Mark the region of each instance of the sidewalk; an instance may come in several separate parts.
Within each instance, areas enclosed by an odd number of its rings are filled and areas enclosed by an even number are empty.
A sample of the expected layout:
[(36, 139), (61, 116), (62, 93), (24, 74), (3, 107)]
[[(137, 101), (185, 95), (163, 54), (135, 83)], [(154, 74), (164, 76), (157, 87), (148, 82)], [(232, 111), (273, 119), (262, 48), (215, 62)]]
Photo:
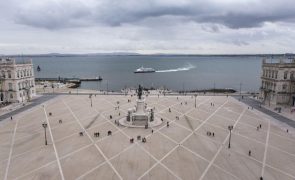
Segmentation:
[[(291, 112), (291, 109), (292, 107), (285, 107), (278, 105), (265, 105), (263, 104), (260, 106), (270, 111), (272, 111), (272, 112), (280, 115), (291, 120), (295, 121), (295, 111)], [(257, 103), (261, 103), (260, 102), (259, 100), (252, 97), (250, 97), (248, 98), (255, 100), (253, 101), (257, 101)], [(278, 110), (275, 110), (275, 108), (281, 108), (281, 112), (279, 114)], [(295, 109), (295, 107), (293, 107), (293, 108)]]
[[(291, 112), (291, 108), (289, 107), (276, 106), (272, 105), (270, 106), (266, 105), (262, 105), (263, 108), (264, 106), (264, 108), (279, 114), (285, 117), (294, 121), (295, 121), (295, 114), (294, 110), (293, 112)], [(275, 111), (275, 108), (278, 107), (282, 108), (280, 113), (277, 112), (279, 111)]]
[(0, 116), (1, 116), (8, 113), (16, 110), (26, 106), (32, 103), (30, 102), (26, 102), (22, 103), (13, 103), (7, 106), (0, 108)]
[[(47, 101), (59, 95), (57, 93), (56, 95), (52, 95), (46, 96), (48, 95), (37, 96), (28, 103), (28, 101), (24, 107), (22, 104), (23, 103), (13, 105), (13, 104), (3, 108), (7, 108), (5, 109), (1, 109), (0, 112), (1, 112), (0, 117), (0, 121), (4, 120), (5, 119), (15, 115), (19, 113), (27, 110), (37, 105), (42, 104), (42, 103)], [(10, 106), (12, 107), (9, 107)]]
[[(255, 109), (264, 113), (283, 123), (285, 123), (294, 128), (295, 128), (295, 123), (294, 118), (291, 119), (286, 116), (284, 116), (285, 112), (284, 114), (280, 113), (278, 113), (272, 109), (269, 109), (259, 105), (262, 104), (257, 100), (252, 98), (246, 97), (242, 98), (244, 99), (240, 99), (240, 101), (250, 106), (255, 108)], [(239, 99), (239, 97), (234, 97), (237, 99)]]

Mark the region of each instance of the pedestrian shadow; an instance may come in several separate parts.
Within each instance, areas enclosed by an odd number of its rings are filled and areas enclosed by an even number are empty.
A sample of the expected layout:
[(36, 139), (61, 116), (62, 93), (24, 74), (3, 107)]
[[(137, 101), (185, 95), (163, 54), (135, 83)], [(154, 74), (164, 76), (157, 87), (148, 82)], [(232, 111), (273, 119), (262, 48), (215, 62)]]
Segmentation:
[(93, 124), (99, 117), (101, 113), (99, 113), (92, 119), (93, 120), (89, 122), (89, 124), (84, 128), (86, 129), (90, 128)]
[(193, 132), (194, 130), (194, 129), (189, 118), (185, 115), (186, 116), (184, 116), (186, 121), (189, 126), (189, 127)]

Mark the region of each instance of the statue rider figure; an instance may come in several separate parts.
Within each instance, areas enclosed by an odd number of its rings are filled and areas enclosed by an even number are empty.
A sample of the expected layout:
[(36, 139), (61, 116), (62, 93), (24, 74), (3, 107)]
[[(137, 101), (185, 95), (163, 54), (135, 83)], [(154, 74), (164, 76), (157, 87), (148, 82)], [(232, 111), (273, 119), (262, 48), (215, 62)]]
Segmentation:
[(141, 85), (139, 85), (138, 92), (137, 94), (139, 99), (141, 99), (142, 95), (142, 90), (143, 90)]

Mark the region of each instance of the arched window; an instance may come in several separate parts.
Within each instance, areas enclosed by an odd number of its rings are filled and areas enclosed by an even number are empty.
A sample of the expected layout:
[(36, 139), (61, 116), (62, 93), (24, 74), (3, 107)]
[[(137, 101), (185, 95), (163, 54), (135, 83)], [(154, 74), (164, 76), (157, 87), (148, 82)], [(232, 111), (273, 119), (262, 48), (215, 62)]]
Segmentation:
[(288, 71), (285, 71), (284, 74), (284, 79), (287, 79), (288, 73)]
[(13, 87), (12, 83), (8, 83), (9, 89), (11, 92), (13, 89), (13, 88), (12, 85)]
[(10, 98), (13, 99), (13, 94), (10, 94)]
[(294, 79), (294, 72), (293, 70), (290, 74), (290, 79)]
[(6, 78), (5, 71), (3, 71), (2, 70), (1, 75), (2, 78)]
[(12, 78), (11, 71), (9, 71), (11, 70), (7, 71), (8, 75), (8, 78)]
[(272, 71), (272, 78), (274, 78), (274, 71)]
[(17, 71), (17, 78), (21, 77), (19, 75), (19, 71)]

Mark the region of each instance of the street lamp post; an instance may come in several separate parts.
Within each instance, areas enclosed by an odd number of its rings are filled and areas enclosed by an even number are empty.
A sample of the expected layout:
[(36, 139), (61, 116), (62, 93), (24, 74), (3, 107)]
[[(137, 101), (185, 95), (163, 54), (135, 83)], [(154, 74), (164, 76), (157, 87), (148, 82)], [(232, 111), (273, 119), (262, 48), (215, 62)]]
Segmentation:
[(125, 84), (124, 89), (124, 94), (126, 97), (127, 93), (127, 86)]
[(215, 97), (215, 87), (216, 89), (215, 84), (215, 80), (213, 86), (213, 91)]
[(240, 92), (240, 97), (241, 97), (242, 85), (242, 83), (239, 84), (240, 86), (239, 92), (240, 90), (239, 94)]
[(106, 82), (107, 84), (106, 83), (107, 86), (107, 96), (108, 94), (108, 81)]
[(52, 93), (54, 93), (54, 84), (52, 83), (51, 87), (52, 85)]
[(43, 124), (42, 122), (43, 129), (44, 127), (45, 137), (45, 145), (47, 145), (47, 138), (46, 133), (47, 123), (45, 121)]
[(196, 107), (196, 100), (197, 94), (193, 95), (195, 96), (195, 109)]
[(99, 79), (97, 82), (97, 91), (99, 91)]
[(228, 148), (232, 147), (230, 146), (231, 136), (231, 132), (233, 128), (233, 125), (229, 125), (228, 128), (228, 129), (230, 132), (229, 141)]
[(89, 94), (89, 96), (91, 103), (91, 108), (93, 106), (92, 103), (92, 94)]

